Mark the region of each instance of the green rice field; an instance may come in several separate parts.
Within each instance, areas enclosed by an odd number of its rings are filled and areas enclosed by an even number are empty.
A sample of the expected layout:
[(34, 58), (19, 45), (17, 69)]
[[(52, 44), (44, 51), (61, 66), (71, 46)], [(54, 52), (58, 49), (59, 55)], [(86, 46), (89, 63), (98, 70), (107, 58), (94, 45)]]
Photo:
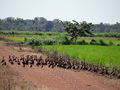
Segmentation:
[[(45, 46), (42, 46), (42, 48), (47, 50), (50, 51), (55, 50), (62, 54), (66, 54), (73, 58), (75, 58), (75, 59), (84, 61), (94, 64), (102, 64), (108, 66), (116, 66), (120, 67), (120, 46), (106, 46), (90, 45), (49, 45)], [(41, 46), (40, 47), (41, 49)]]

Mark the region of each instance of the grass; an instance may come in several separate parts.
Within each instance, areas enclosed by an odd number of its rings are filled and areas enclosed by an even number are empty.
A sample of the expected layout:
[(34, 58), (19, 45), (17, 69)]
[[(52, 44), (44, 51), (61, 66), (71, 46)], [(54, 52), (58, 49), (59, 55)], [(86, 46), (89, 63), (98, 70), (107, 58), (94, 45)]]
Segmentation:
[(120, 33), (114, 32), (110, 32), (106, 33), (95, 33), (93, 34), (97, 37), (113, 37), (120, 38)]
[(120, 67), (120, 47), (118, 46), (105, 46), (89, 45), (50, 45), (48, 46), (42, 46), (42, 48), (47, 50), (49, 51), (56, 50), (60, 53), (65, 54), (67, 54), (73, 58), (77, 59), (78, 60), (82, 60), (90, 63), (97, 64), (102, 64), (108, 66), (112, 65)]
[[(0, 35), (55, 35), (60, 34), (62, 33), (56, 32), (47, 32), (33, 31), (24, 31), (10, 30), (0, 30)], [(116, 33), (112, 32), (110, 33), (94, 33), (94, 37), (113, 37), (120, 38), (120, 33)], [(63, 34), (67, 34), (65, 32)]]
[[(0, 63), (0, 90), (39, 90), (38, 88), (37, 86), (33, 85), (30, 83), (26, 81), (22, 78), (20, 76), (18, 72), (17, 72), (12, 68), (8, 66), (2, 66)], [(45, 90), (43, 89), (39, 89), (41, 90)]]
[[(109, 44), (111, 42), (115, 45), (120, 44), (120, 40), (106, 40), (105, 38), (103, 39), (95, 39), (97, 43), (98, 42), (100, 41), (98, 40), (102, 40), (107, 44)], [(91, 39), (90, 41), (87, 37), (87, 39), (81, 38), (83, 39), (79, 39), (76, 41), (80, 41), (84, 40), (88, 43), (90, 43)]]
[[(59, 35), (54, 35), (48, 36), (50, 35), (44, 35), (40, 36), (36, 35), (30, 37), (28, 36), (3, 36), (4, 39), (16, 42), (24, 42), (26, 37), (27, 39), (31, 40), (29, 39), (35, 39), (40, 41), (40, 43), (42, 39), (42, 41), (51, 40), (49, 41), (54, 40), (52, 41), (57, 42), (58, 45), (60, 41), (60, 45), (61, 44), (65, 36), (64, 34), (57, 34)], [(110, 42), (114, 43), (113, 44), (113, 45), (117, 45), (120, 44), (120, 40), (106, 40), (106, 38), (102, 38), (102, 39), (98, 37), (94, 38), (93, 39), (97, 40), (95, 41), (99, 43), (99, 40), (103, 40), (105, 43), (109, 45)], [(88, 45), (92, 39), (91, 37), (80, 37), (82, 38), (78, 38), (77, 42), (82, 42), (80, 41), (85, 40), (86, 43), (87, 41)]]
[(4, 66), (0, 64), (0, 90), (52, 90), (50, 88), (43, 86), (39, 86), (39, 87), (35, 85), (34, 85), (30, 82), (24, 80), (26, 79), (23, 79), (19, 73), (15, 70), (12, 68), (8, 66)]
[(26, 37), (3, 37), (7, 40), (8, 40), (16, 42), (23, 42), (25, 38)]
[(110, 41), (114, 44), (116, 44), (114, 45), (120, 44), (120, 40), (104, 40), (108, 45)]
[(27, 35), (27, 36), (31, 35), (29, 36), (34, 35), (40, 35), (38, 36), (46, 35), (51, 36), (52, 34), (52, 36), (60, 34), (66, 34), (66, 33), (52, 32), (47, 32), (33, 31), (22, 31), (10, 30), (6, 31), (8, 30), (0, 30), (0, 35), (3, 36), (1, 35), (5, 36), (3, 35), (12, 36), (19, 36), (17, 35), (22, 36), (20, 35), (24, 36)]
[[(56, 41), (61, 43), (63, 41), (63, 37), (65, 36), (70, 37), (66, 35), (68, 34), (66, 33), (51, 32), (46, 32), (32, 31), (15, 31), (11, 30), (13, 31), (0, 31), (0, 36), (3, 37), (1, 36), (5, 37), (5, 39), (17, 42), (24, 42), (24, 38), (26, 37), (27, 39), (36, 38), (41, 40), (42, 38), (42, 42), (43, 41), (48, 39), (49, 40), (58, 40)], [(109, 44), (110, 40), (114, 45), (116, 45), (120, 44), (120, 40), (117, 40), (120, 38), (114, 38), (114, 35), (120, 35), (119, 33), (95, 33), (95, 35), (97, 34), (104, 35), (101, 37), (102, 36), (97, 35), (100, 37), (79, 37), (77, 41), (79, 42), (83, 40), (84, 40), (88, 43), (90, 43), (91, 39), (95, 39), (98, 43), (100, 39), (101, 40), (102, 40), (107, 44)], [(103, 37), (105, 35), (110, 35), (108, 34), (113, 35), (110, 39), (110, 36), (109, 38), (107, 37)]]

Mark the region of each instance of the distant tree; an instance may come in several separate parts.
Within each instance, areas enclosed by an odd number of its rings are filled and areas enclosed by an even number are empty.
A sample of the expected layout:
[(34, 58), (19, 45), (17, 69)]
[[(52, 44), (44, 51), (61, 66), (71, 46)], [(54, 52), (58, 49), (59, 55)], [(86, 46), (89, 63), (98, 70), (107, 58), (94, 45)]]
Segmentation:
[(62, 22), (61, 24), (61, 20), (57, 19), (55, 19), (52, 21), (54, 26), (53, 25), (52, 32), (64, 32)]
[(50, 32), (53, 27), (53, 22), (52, 21), (48, 21), (45, 26), (46, 32)]
[(80, 23), (76, 22), (78, 21), (73, 20), (73, 23), (67, 21), (63, 22), (62, 21), (64, 28), (64, 30), (71, 36), (71, 40), (75, 40), (76, 41), (78, 37), (79, 36), (83, 36), (92, 35), (91, 31), (92, 29), (91, 30), (92, 23), (88, 23), (85, 21), (84, 21)]
[[(59, 19), (55, 19), (52, 21), (48, 21), (46, 18), (42, 17), (36, 17), (33, 19), (28, 19), (16, 18), (12, 17), (8, 17), (4, 19), (0, 19), (0, 30), (18, 30), (22, 31), (26, 30), (31, 31), (36, 31), (49, 32), (47, 31), (51, 32), (49, 31), (56, 32), (65, 32), (65, 30), (63, 30), (63, 26)], [(112, 32), (116, 32), (120, 33), (120, 23), (118, 22), (115, 23), (117, 24), (111, 24), (107, 23), (107, 24), (101, 22), (100, 24), (94, 24), (94, 26), (92, 26), (92, 28), (94, 31), (92, 32), (97, 33), (101, 32), (99, 33)], [(71, 24), (76, 24), (77, 27), (79, 27), (80, 22), (79, 24), (75, 21)], [(84, 26), (86, 25), (84, 22)], [(75, 26), (74, 28), (76, 28)]]

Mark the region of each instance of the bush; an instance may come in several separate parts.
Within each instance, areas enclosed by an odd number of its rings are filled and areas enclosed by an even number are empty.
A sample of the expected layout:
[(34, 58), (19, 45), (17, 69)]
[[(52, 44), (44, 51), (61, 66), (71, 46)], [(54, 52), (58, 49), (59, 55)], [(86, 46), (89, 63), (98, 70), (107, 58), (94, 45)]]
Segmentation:
[(99, 45), (106, 45), (104, 46), (109, 45), (102, 40), (99, 40)]
[(88, 43), (84, 40), (80, 41), (78, 41), (77, 44), (80, 45), (87, 45)]
[(95, 39), (92, 39), (90, 42), (91, 45), (96, 45), (97, 43)]
[(109, 45), (113, 45), (115, 44), (111, 41), (109, 41)]
[(43, 44), (46, 45), (52, 45), (56, 44), (56, 41), (55, 40), (45, 39), (44, 41), (43, 39)]
[(70, 40), (69, 39), (67, 36), (65, 36), (63, 41), (62, 42), (63, 45), (69, 45), (73, 42)]
[(117, 44), (117, 46), (120, 46), (120, 44)]
[(34, 46), (45, 45), (53, 45), (57, 44), (57, 41), (53, 39), (49, 39), (37, 38), (28, 38), (30, 39), (25, 39), (27, 40), (26, 43), (28, 45)]

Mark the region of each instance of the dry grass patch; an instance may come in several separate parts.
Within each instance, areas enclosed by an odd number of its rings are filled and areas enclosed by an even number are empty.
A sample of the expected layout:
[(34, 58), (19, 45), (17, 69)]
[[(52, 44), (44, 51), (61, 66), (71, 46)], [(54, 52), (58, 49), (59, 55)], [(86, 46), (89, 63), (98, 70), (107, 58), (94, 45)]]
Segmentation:
[(34, 85), (31, 84), (33, 83), (30, 83), (22, 79), (18, 73), (8, 66), (4, 66), (0, 65), (0, 90), (51, 90), (46, 87), (41, 86), (43, 87), (38, 87)]

